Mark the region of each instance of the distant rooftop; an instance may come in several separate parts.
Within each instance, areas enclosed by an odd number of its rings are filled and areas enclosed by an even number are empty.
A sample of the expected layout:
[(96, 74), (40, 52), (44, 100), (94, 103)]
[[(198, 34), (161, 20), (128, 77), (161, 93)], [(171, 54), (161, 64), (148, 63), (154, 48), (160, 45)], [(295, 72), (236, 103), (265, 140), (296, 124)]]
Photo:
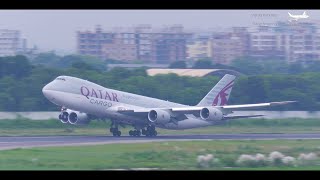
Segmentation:
[(233, 70), (225, 69), (148, 69), (147, 72), (148, 75), (152, 76), (160, 74), (168, 74), (173, 73), (178, 75), (179, 76), (185, 76), (198, 77), (202, 77), (211, 75), (215, 75), (221, 77), (226, 74), (229, 74), (237, 76), (243, 75), (241, 73)]
[(142, 68), (140, 67), (156, 68), (168, 68), (169, 66), (169, 64), (109, 64), (107, 65), (108, 69), (111, 69), (116, 67), (120, 67), (129, 69)]

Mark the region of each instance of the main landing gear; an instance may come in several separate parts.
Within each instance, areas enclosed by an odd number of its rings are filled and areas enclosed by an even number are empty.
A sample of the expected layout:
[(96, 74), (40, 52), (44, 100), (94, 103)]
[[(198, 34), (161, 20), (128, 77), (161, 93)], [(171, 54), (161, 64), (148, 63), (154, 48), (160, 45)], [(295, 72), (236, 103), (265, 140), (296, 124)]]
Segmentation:
[[(129, 133), (130, 136), (138, 137), (142, 135), (144, 135), (148, 137), (153, 137), (157, 136), (157, 132), (154, 125), (147, 125), (146, 128), (141, 128), (144, 126), (136, 126), (134, 130), (130, 130)], [(112, 120), (111, 122), (112, 122), (111, 126), (110, 131), (112, 134), (112, 135), (117, 137), (121, 136), (121, 131), (119, 131), (118, 127), (118, 123), (116, 121)]]
[(144, 135), (148, 137), (157, 136), (157, 131), (155, 130), (155, 126), (151, 125), (148, 125), (145, 130), (143, 127), (142, 131), (138, 130), (139, 129), (131, 130), (129, 131), (129, 135), (132, 136), (139, 136)]
[(141, 136), (141, 131), (136, 129), (134, 130), (130, 130), (129, 133), (130, 136)]
[(110, 132), (114, 135), (112, 136), (121, 136), (121, 131), (118, 130), (118, 128), (110, 128)]
[(113, 135), (114, 136), (121, 136), (121, 131), (119, 131), (118, 126), (118, 124), (113, 121), (112, 120), (112, 124), (110, 130), (110, 131)]
[(149, 126), (147, 126), (147, 128), (143, 134), (147, 136), (148, 137), (157, 136), (157, 131), (155, 130), (155, 126), (151, 125)]

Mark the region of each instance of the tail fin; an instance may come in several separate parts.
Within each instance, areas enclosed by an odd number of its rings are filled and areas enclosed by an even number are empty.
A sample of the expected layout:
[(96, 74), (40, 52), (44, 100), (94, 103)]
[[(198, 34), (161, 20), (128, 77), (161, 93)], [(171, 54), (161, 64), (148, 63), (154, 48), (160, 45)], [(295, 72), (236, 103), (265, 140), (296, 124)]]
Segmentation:
[(231, 93), (231, 92), (236, 76), (235, 76), (227, 74), (210, 90), (210, 92), (196, 105), (199, 106), (219, 106), (226, 105)]
[(304, 11), (303, 15), (306, 15), (306, 11)]

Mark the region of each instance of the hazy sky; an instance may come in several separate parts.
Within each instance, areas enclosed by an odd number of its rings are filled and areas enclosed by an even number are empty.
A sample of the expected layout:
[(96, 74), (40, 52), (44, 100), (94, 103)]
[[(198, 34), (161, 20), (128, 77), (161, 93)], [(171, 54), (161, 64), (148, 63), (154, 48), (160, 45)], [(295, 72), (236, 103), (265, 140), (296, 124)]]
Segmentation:
[[(150, 24), (155, 28), (165, 25), (178, 24), (182, 24), (186, 30), (191, 29), (201, 29), (206, 30), (214, 28), (224, 28), (234, 26), (252, 26), (263, 23), (269, 25), (278, 21), (288, 21), (288, 12), (295, 14), (302, 14), (304, 10), (214, 10), (0, 10), (0, 29), (12, 29), (21, 30), (23, 37), (27, 38), (29, 48), (36, 44), (42, 51), (51, 50), (66, 51), (71, 53), (76, 51), (76, 30), (93, 30), (98, 23), (106, 30), (116, 26), (128, 27), (140, 24)], [(310, 18), (302, 20), (307, 21), (320, 22), (320, 12), (317, 10), (306, 10)]]

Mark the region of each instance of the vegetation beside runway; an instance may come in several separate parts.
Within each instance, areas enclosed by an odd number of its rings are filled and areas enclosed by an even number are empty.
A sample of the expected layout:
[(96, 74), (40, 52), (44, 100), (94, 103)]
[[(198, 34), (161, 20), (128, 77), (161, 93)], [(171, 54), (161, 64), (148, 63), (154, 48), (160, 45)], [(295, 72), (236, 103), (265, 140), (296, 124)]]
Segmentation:
[[(226, 123), (227, 124), (208, 127), (185, 130), (173, 130), (157, 129), (159, 135), (170, 134), (201, 134), (246, 133), (320, 133), (320, 119), (300, 119), (296, 118), (284, 119), (257, 119), (253, 118), (251, 119), (241, 119)], [(79, 126), (61, 123), (58, 119), (44, 120), (32, 120), (21, 118), (17, 119), (11, 120), (0, 120), (0, 136), (19, 136), (26, 135), (30, 136), (35, 135), (112, 135), (109, 131), (110, 121), (102, 122), (104, 121), (93, 121), (84, 126)], [(124, 135), (128, 135), (129, 130), (134, 129), (130, 126), (123, 127), (119, 126), (123, 136)]]
[[(319, 140), (211, 140), (209, 141), (194, 141), (138, 143), (128, 144), (113, 144), (103, 145), (81, 146), (57, 147), (45, 147), (38, 148), (5, 150), (1, 151), (0, 162), (0, 170), (95, 170), (118, 169), (145, 168), (188, 170), (201, 170), (203, 169), (218, 170), (222, 169), (227, 170), (288, 170), (320, 170), (319, 162), (319, 158), (315, 158), (307, 160), (297, 160), (301, 153), (314, 153), (315, 156), (319, 157), (320, 153), (320, 144)], [(272, 163), (267, 160), (263, 163), (255, 163), (239, 164), (237, 161), (240, 155), (246, 154), (253, 155), (259, 153), (263, 154), (267, 157), (270, 153), (276, 151), (286, 156), (290, 156), (295, 159), (294, 163), (290, 163), (286, 164), (279, 161)], [(204, 166), (198, 163), (199, 156), (208, 155), (209, 153), (213, 157), (208, 166)]]

